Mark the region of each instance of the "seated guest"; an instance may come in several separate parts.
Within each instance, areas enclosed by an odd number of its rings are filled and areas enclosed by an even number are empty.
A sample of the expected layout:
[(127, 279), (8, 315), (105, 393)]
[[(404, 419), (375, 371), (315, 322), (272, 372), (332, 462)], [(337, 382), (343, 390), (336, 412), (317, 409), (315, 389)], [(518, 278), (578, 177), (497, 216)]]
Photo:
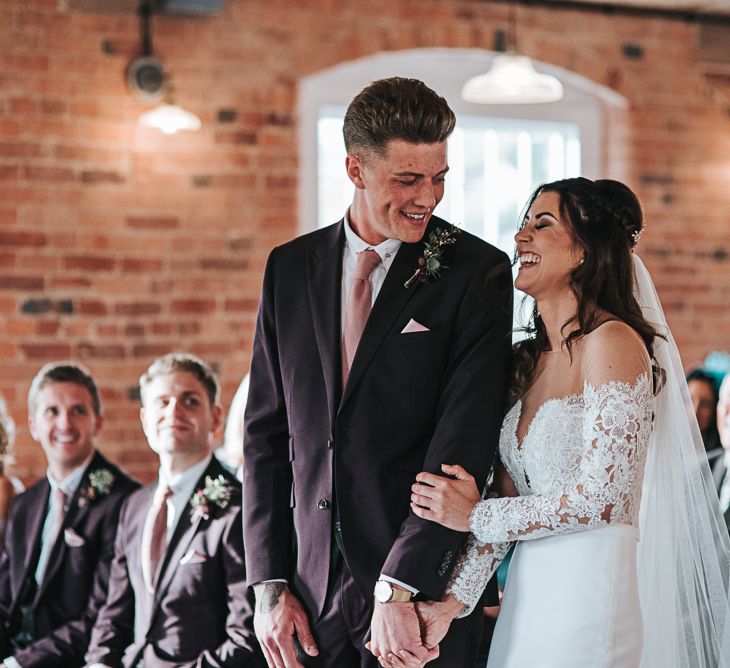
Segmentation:
[(13, 449), (15, 430), (14, 422), (8, 413), (4, 400), (0, 397), (0, 546), (3, 545), (6, 524), (11, 502), (16, 495), (26, 489), (18, 478), (8, 475), (8, 466), (13, 460)]
[(101, 404), (96, 384), (87, 370), (75, 363), (53, 363), (43, 367), (32, 382), (28, 399), (29, 428), (34, 439), (41, 444), (48, 463), (47, 476), (13, 500), (6, 529), (5, 548), (0, 559), (0, 646), (5, 666), (28, 668), (35, 666), (71, 668), (82, 665), (94, 619), (105, 599), (114, 538), (120, 509), (124, 498), (138, 485), (96, 450), (95, 441), (102, 427)]
[(693, 369), (687, 374), (686, 378), (694, 410), (708, 457), (711, 463), (722, 454), (723, 450), (719, 440), (716, 417), (716, 409), (718, 401), (718, 392), (714, 377), (701, 368)]
[(719, 390), (719, 400), (717, 406), (717, 427), (721, 444), (723, 448), (724, 455), (716, 459), (713, 468), (713, 474), (720, 499), (720, 508), (723, 513), (727, 525), (730, 530), (730, 372), (724, 378)]
[(222, 418), (217, 378), (205, 363), (191, 355), (176, 353), (157, 358), (140, 380), (142, 426), (150, 448), (160, 456), (159, 479), (131, 495), (122, 509), (111, 572), (108, 598), (96, 621), (86, 661), (96, 668), (186, 666), (247, 668), (261, 665), (262, 656), (256, 646), (244, 564), (240, 483), (211, 455), (212, 437)]

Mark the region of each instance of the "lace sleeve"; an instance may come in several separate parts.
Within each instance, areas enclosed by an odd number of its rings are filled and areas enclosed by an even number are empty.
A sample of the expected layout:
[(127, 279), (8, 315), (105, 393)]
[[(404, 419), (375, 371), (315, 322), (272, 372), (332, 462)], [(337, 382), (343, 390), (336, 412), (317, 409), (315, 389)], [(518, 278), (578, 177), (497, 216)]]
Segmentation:
[(463, 617), (471, 613), (478, 601), (488, 582), (509, 550), (511, 544), (507, 542), (503, 543), (487, 544), (480, 543), (472, 533), (460, 554), (446, 588), (446, 593), (451, 595), (464, 606), (458, 617)]
[(648, 438), (651, 432), (652, 396), (648, 374), (642, 373), (633, 385), (622, 381), (610, 381), (596, 389), (587, 381), (584, 387), (583, 450), (575, 476), (567, 476), (565, 480), (556, 480), (552, 492), (510, 498), (486, 499), (475, 506), (470, 519), (470, 528), (481, 544), (538, 538), (558, 533), (574, 532), (598, 525), (619, 522), (633, 525), (637, 521)]

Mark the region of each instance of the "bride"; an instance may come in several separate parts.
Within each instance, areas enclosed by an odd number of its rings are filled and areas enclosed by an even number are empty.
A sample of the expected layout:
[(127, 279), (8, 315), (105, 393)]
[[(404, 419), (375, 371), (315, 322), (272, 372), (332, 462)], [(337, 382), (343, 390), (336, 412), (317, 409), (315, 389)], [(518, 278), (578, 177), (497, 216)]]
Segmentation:
[[(517, 345), (511, 407), (502, 425), (495, 481), (500, 497), (481, 500), (475, 480), (459, 466), (443, 465), (444, 477), (422, 472), (413, 487), (411, 508), (416, 515), (471, 534), (441, 601), (417, 604), (426, 646), (436, 646), (452, 619), (472, 610), (492, 573), (516, 541), (487, 666), (491, 668), (637, 668), (706, 668), (730, 665), (730, 617), (728, 603), (730, 544), (720, 516), (697, 425), (693, 419), (681, 363), (647, 271), (632, 251), (643, 226), (641, 207), (632, 190), (617, 181), (576, 178), (541, 186), (532, 197), (516, 241), (520, 266), (515, 286), (536, 299), (529, 338)], [(406, 659), (390, 656), (390, 665), (410, 665)]]

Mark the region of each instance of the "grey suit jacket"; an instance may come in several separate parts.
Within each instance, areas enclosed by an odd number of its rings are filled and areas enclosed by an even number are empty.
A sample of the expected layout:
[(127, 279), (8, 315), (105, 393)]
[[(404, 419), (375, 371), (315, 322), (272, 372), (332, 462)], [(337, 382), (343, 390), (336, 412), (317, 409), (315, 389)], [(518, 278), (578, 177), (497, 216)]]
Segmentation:
[(234, 491), (227, 508), (220, 508), (210, 502), (208, 518), (193, 518), (191, 504), (187, 504), (172, 536), (162, 563), (154, 593), (150, 595), (142, 578), (141, 559), (141, 540), (144, 523), (158, 483), (150, 484), (130, 496), (122, 511), (116, 538), (107, 602), (99, 612), (86, 658), (87, 664), (100, 663), (115, 668), (137, 666), (141, 660), (146, 668), (179, 666), (247, 668), (262, 665), (252, 626), (252, 609), (246, 584), (241, 512), (241, 484), (213, 458), (194, 489), (203, 489), (206, 476), (216, 477), (222, 475)]

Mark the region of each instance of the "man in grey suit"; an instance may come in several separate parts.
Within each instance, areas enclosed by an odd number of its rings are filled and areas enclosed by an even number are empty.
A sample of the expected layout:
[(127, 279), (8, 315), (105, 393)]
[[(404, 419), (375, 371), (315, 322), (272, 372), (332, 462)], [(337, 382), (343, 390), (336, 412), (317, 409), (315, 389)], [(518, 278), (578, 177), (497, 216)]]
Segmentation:
[(207, 364), (190, 355), (177, 353), (161, 357), (152, 364), (140, 380), (142, 402), (141, 421), (150, 446), (160, 457), (159, 479), (130, 496), (121, 513), (109, 583), (109, 595), (97, 618), (86, 660), (88, 665), (97, 667), (194, 668), (253, 668), (261, 664), (251, 623), (252, 611), (247, 595), (243, 548), (240, 483), (211, 454), (211, 436), (219, 425), (222, 413), (218, 398), (218, 382)]

